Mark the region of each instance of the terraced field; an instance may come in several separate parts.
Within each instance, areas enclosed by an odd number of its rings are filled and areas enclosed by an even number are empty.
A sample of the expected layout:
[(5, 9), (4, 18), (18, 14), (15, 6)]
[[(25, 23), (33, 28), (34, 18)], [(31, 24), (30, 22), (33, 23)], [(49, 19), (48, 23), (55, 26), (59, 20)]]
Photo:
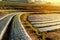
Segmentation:
[(15, 13), (7, 14), (7, 16), (5, 15), (4, 17), (0, 18), (0, 40), (3, 40), (1, 39), (6, 40), (60, 40), (60, 16), (59, 18), (60, 14), (55, 13), (51, 14), (40, 13), (36, 12), (13, 12)]
[(27, 32), (30, 36), (32, 39), (33, 40), (60, 40), (60, 35), (59, 37), (60, 33), (60, 16), (59, 18), (60, 14), (53, 14), (55, 13), (51, 14), (46, 14), (34, 13), (26, 13), (22, 15), (21, 18), (22, 23), (25, 28)]

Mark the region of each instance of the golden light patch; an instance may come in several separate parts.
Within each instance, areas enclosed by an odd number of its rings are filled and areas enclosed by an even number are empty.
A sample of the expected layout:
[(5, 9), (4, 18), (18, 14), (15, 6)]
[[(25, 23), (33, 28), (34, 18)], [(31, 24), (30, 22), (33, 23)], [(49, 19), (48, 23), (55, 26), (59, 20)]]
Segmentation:
[(37, 3), (40, 4), (38, 3), (43, 4), (52, 3), (50, 4), (55, 5), (60, 6), (60, 0), (29, 0), (30, 3), (34, 2), (32, 3)]
[(54, 5), (60, 6), (60, 0), (42, 0), (45, 2), (49, 2), (53, 4)]

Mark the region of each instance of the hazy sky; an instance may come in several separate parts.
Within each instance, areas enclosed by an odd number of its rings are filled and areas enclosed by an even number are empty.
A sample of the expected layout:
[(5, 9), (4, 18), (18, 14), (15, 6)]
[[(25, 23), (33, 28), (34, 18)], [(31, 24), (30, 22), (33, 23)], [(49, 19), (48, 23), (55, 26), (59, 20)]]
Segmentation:
[[(56, 5), (60, 5), (60, 0), (29, 0), (31, 2), (37, 1), (41, 2), (42, 1), (42, 3), (49, 2), (50, 2)], [(24, 2), (28, 2), (28, 0), (8, 0), (9, 1), (17, 1)], [(3, 0), (0, 0), (1, 1)]]
[(43, 1), (51, 2), (55, 3), (60, 2), (60, 0), (45, 0)]
[[(36, 0), (36, 1), (40, 1), (41, 4), (41, 2), (44, 3), (49, 2), (55, 5), (56, 5), (60, 6), (60, 0)], [(35, 0), (31, 0), (33, 1)], [(37, 3), (38, 3), (39, 2), (37, 2)]]
[(44, 1), (54, 3), (52, 4), (56, 5), (60, 6), (60, 0), (42, 0)]
[(60, 0), (28, 0), (33, 2), (36, 1), (41, 1), (39, 2), (43, 1), (41, 2), (47, 2), (56, 3), (60, 3)]

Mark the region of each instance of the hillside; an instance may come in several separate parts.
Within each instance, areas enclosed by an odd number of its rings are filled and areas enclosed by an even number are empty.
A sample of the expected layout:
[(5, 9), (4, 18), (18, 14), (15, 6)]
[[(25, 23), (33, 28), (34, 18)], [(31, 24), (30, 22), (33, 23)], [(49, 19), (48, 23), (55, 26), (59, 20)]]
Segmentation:
[(16, 2), (12, 2), (0, 1), (0, 9), (4, 9), (4, 10), (8, 9), (9, 11), (10, 9), (14, 10), (12, 9), (16, 10), (27, 11), (28, 12), (29, 11), (40, 12), (53, 11), (60, 11), (60, 6), (56, 6), (49, 3), (45, 4), (39, 4), (27, 3)]

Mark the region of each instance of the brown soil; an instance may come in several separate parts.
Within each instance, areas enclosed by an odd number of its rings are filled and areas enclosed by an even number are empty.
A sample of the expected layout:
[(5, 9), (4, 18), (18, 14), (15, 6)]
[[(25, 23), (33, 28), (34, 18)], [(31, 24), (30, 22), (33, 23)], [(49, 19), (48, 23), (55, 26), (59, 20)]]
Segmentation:
[(47, 35), (46, 38), (48, 38), (52, 40), (60, 40), (60, 29), (56, 30), (50, 32), (47, 32), (46, 35)]
[[(55, 31), (46, 32), (46, 40), (60, 40), (60, 30), (53, 30)], [(24, 26), (27, 32), (32, 39), (33, 40), (43, 40), (39, 37), (38, 39), (38, 37), (35, 33), (30, 30), (30, 28), (28, 28), (25, 26)]]
[[(48, 31), (50, 32), (44, 32), (46, 36), (45, 35), (45, 40), (60, 40), (60, 29), (56, 29), (58, 30)], [(27, 32), (32, 39), (33, 40), (42, 40), (42, 37), (41, 39), (42, 35), (40, 35), (41, 37), (37, 37), (39, 36), (35, 34), (29, 27), (30, 26), (25, 26), (28, 24), (23, 22), (25, 21), (21, 19), (22, 23), (24, 26)], [(42, 34), (41, 32), (40, 34)]]
[[(27, 24), (24, 25), (24, 23), (21, 24), (23, 24), (27, 32), (32, 39), (33, 40), (41, 40), (41, 38), (38, 38), (38, 37), (29, 27), (25, 26)], [(23, 22), (23, 21), (22, 20), (22, 22)]]

